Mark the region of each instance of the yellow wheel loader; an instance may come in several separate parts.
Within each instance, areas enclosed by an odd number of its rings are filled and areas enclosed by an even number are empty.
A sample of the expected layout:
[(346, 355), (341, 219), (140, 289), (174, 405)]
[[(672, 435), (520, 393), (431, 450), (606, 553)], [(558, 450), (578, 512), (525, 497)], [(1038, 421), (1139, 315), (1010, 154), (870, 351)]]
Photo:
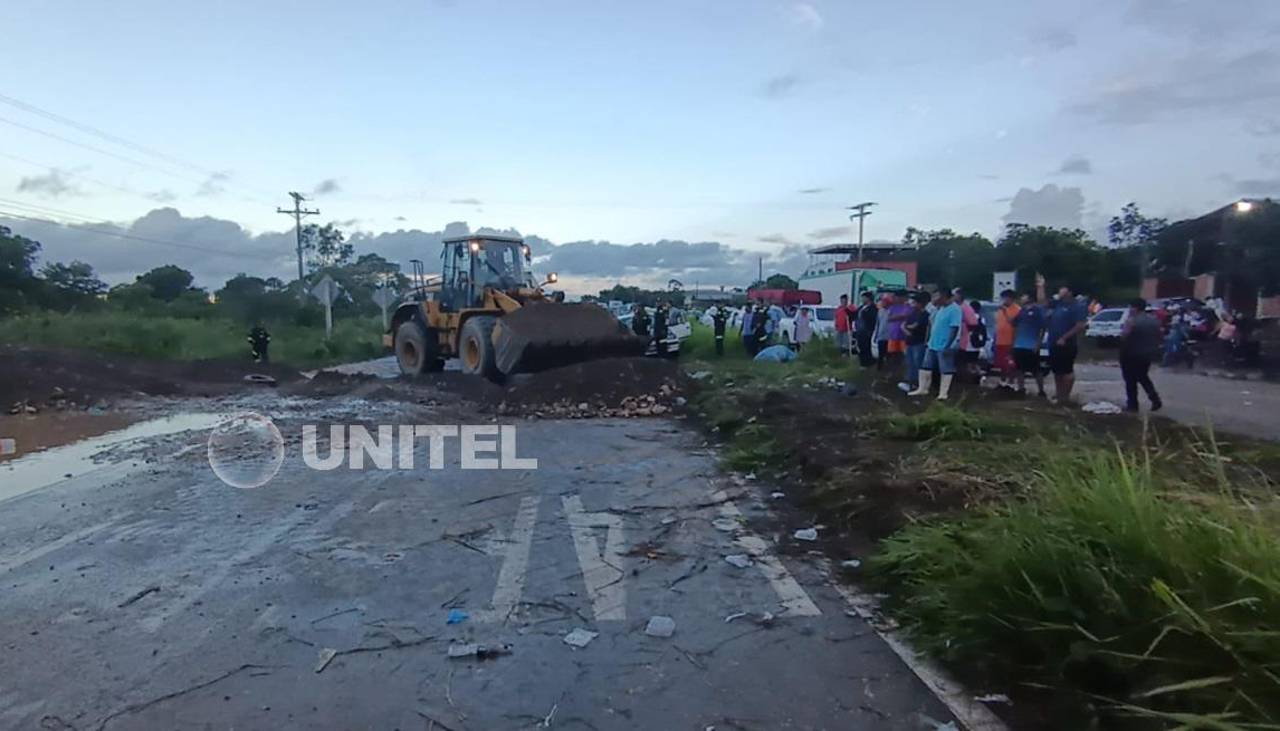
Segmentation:
[(440, 274), (426, 277), (421, 260), (413, 260), (415, 288), (394, 313), (383, 342), (394, 350), (402, 374), (413, 375), (442, 370), (447, 359), (459, 358), (462, 371), (497, 381), (516, 373), (531, 372), (596, 358), (643, 355), (647, 342), (631, 333), (604, 308), (591, 304), (568, 304), (543, 292), (544, 285), (556, 282), (556, 274), (549, 275), (546, 282), (534, 284), (529, 247), (519, 238), (490, 235), (476, 235), (444, 239)]

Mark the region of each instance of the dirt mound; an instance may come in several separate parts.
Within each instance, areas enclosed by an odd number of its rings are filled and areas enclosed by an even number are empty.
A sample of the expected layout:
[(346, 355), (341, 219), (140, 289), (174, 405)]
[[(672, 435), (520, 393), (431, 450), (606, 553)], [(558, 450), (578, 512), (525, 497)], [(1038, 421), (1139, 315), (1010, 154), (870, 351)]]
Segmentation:
[(528, 374), (519, 374), (498, 385), (472, 375), (450, 372), (427, 375), (412, 381), (424, 387), (424, 392), (441, 401), (452, 399), (464, 400), (477, 405), (481, 411), (506, 415), (533, 415), (547, 417), (642, 416), (663, 414), (682, 403), (683, 378), (675, 362), (649, 358), (605, 358)]
[(261, 388), (244, 382), (245, 375), (257, 373), (272, 376), (280, 383), (289, 383), (302, 378), (296, 370), (283, 366), (231, 361), (163, 361), (114, 354), (58, 348), (0, 345), (0, 405), (7, 407), (16, 403), (89, 406), (102, 399), (137, 394), (167, 396), (190, 395), (217, 395), (244, 388)]
[(593, 304), (532, 303), (500, 318), (496, 332), (496, 365), (503, 373), (530, 373), (568, 365), (591, 359), (643, 355), (647, 341), (629, 332), (609, 311)]

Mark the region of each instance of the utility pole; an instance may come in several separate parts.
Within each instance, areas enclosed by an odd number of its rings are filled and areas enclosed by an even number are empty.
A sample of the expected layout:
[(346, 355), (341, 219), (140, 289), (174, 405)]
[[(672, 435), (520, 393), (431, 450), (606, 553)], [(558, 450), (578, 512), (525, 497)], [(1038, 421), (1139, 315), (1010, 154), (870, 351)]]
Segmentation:
[(763, 267), (763, 257), (758, 255), (758, 279), (757, 281), (761, 282), (761, 287), (764, 288)]
[[(304, 277), (301, 229), (301, 221), (303, 216), (318, 215), (319, 211), (302, 208), (302, 203), (307, 200), (303, 195), (297, 192), (288, 192), (295, 202), (292, 210), (277, 207), (277, 212), (293, 216), (295, 221), (295, 230), (298, 276), (300, 283)], [(305, 290), (303, 295), (305, 299)]]
[(869, 208), (878, 204), (874, 202), (864, 202), (846, 208), (857, 213), (850, 214), (849, 218), (851, 221), (857, 218), (859, 224), (858, 229), (858, 261), (863, 262), (863, 239), (864, 219), (872, 213)]

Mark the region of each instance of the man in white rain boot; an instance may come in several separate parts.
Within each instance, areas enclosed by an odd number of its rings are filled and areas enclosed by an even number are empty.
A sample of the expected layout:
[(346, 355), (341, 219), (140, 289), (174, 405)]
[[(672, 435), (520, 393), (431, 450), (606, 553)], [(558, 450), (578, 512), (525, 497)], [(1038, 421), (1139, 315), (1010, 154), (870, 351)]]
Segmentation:
[(910, 393), (909, 396), (927, 396), (930, 392), (933, 371), (937, 370), (941, 374), (938, 400), (946, 400), (956, 371), (956, 352), (963, 315), (958, 305), (954, 304), (951, 293), (944, 288), (939, 290), (936, 302), (937, 308), (931, 320), (926, 352), (920, 375), (920, 387)]

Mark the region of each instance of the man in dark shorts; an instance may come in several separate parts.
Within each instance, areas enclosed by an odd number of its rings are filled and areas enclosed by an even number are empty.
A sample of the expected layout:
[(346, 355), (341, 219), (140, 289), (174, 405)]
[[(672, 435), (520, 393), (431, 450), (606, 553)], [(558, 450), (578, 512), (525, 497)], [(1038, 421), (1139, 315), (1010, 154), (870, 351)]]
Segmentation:
[(1046, 397), (1040, 359), (1040, 349), (1044, 334), (1044, 310), (1034, 299), (1034, 293), (1023, 294), (1018, 313), (1013, 317), (1014, 333), (1012, 356), (1015, 368), (1015, 381), (1017, 392), (1026, 395), (1025, 379), (1027, 374), (1031, 374), (1035, 380), (1039, 396)]
[(1077, 336), (1087, 328), (1087, 306), (1077, 301), (1071, 289), (1065, 285), (1060, 288), (1055, 299), (1049, 300), (1046, 293), (1044, 276), (1036, 274), (1037, 297), (1048, 309), (1046, 316), (1046, 330), (1049, 343), (1049, 366), (1055, 380), (1055, 401), (1061, 404), (1069, 403), (1074, 383), (1074, 363), (1078, 354)]

